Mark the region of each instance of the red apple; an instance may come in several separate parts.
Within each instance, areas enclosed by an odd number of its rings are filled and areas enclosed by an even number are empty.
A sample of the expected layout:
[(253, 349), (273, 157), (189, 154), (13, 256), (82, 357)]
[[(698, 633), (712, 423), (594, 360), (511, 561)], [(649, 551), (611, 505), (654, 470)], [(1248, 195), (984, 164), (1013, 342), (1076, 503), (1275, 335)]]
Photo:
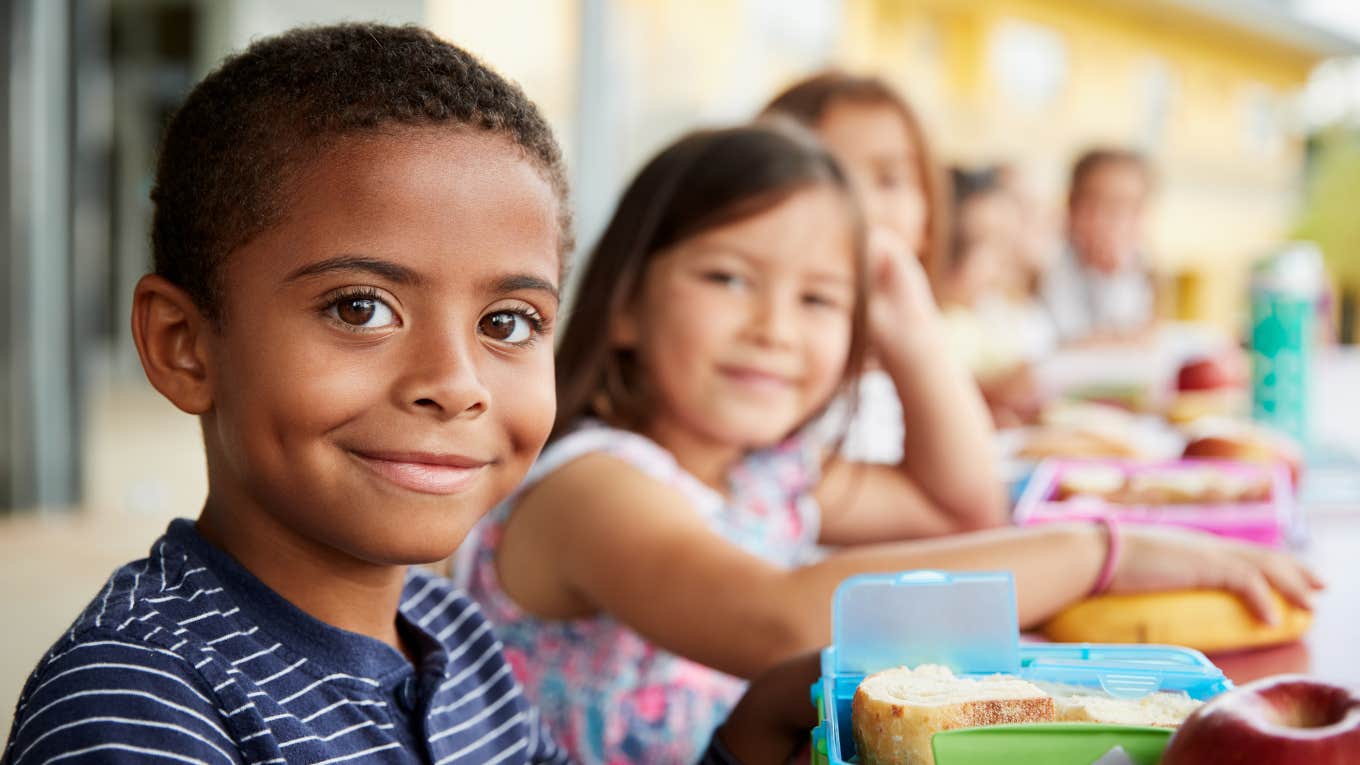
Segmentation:
[(1247, 380), (1245, 365), (1238, 356), (1223, 354), (1216, 356), (1198, 358), (1186, 362), (1180, 367), (1177, 377), (1177, 391), (1200, 391), (1243, 387)]
[(1261, 679), (1217, 697), (1192, 713), (1175, 733), (1163, 755), (1160, 765), (1202, 765), (1206, 763), (1268, 765), (1339, 765), (1360, 763), (1360, 696), (1352, 689), (1301, 675), (1283, 675)]
[(1243, 460), (1251, 462), (1283, 462), (1289, 470), (1292, 485), (1297, 491), (1303, 468), (1303, 460), (1298, 448), (1284, 439), (1269, 438), (1246, 432), (1236, 434), (1212, 435), (1191, 439), (1184, 448), (1183, 457)]

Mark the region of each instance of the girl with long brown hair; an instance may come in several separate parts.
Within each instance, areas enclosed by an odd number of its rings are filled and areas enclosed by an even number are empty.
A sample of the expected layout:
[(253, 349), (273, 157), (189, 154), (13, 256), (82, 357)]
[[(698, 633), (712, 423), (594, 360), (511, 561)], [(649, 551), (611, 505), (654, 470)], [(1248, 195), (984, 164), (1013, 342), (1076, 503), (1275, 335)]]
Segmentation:
[[(979, 532), (929, 540), (898, 541), (978, 522), (927, 502), (906, 465), (855, 465), (803, 434), (858, 372), (863, 348), (873, 346), (883, 369), (896, 380), (944, 351), (933, 334), (902, 343), (903, 325), (916, 320), (916, 284), (897, 261), (887, 261), (869, 278), (862, 213), (841, 168), (809, 134), (765, 124), (689, 134), (648, 162), (625, 192), (587, 267), (557, 360), (559, 411), (553, 437), (520, 491), (488, 516), (472, 561), (469, 588), (492, 620), (512, 666), (558, 738), (580, 762), (691, 762), (740, 691), (743, 681), (783, 658), (822, 646), (829, 640), (831, 594), (843, 578), (857, 573), (925, 568), (1013, 570), (1021, 621), (1029, 627), (1091, 591), (1227, 586), (1249, 596), (1260, 613), (1270, 607), (1259, 589), (1267, 578), (1300, 603), (1310, 585), (1303, 570), (1283, 556), (1202, 535), (1115, 530), (1089, 523)], [(825, 556), (814, 555), (818, 544), (838, 548)]]

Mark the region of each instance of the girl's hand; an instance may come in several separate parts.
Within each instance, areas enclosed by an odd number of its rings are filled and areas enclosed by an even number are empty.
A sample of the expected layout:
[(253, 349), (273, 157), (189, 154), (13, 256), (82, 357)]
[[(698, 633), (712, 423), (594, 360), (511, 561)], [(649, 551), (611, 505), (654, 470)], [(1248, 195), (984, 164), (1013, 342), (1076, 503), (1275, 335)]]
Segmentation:
[(942, 335), (939, 313), (927, 276), (918, 258), (905, 245), (900, 236), (885, 227), (875, 226), (870, 229), (868, 241), (869, 293), (869, 325), (872, 350), (881, 357), (903, 349), (910, 351), (939, 342)]
[(1174, 589), (1220, 589), (1236, 593), (1259, 618), (1270, 624), (1278, 623), (1280, 616), (1269, 594), (1272, 587), (1289, 602), (1304, 608), (1311, 608), (1311, 594), (1325, 586), (1309, 569), (1288, 555), (1269, 549), (1216, 537), (1206, 533), (1164, 528), (1121, 526), (1118, 531), (1124, 548), (1116, 567), (1109, 592), (1140, 592)]

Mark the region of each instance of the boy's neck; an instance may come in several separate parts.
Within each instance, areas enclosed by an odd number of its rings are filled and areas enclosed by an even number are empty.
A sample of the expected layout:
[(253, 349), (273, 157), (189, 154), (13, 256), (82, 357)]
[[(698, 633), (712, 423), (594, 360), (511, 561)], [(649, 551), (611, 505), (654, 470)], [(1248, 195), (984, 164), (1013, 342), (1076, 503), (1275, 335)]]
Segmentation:
[(413, 658), (412, 647), (405, 644), (397, 628), (397, 615), (406, 576), (406, 566), (376, 564), (363, 561), (301, 535), (248, 501), (228, 502), (210, 493), (196, 527), (203, 538), (231, 555), (255, 577), (304, 612), (328, 625), (376, 639)]

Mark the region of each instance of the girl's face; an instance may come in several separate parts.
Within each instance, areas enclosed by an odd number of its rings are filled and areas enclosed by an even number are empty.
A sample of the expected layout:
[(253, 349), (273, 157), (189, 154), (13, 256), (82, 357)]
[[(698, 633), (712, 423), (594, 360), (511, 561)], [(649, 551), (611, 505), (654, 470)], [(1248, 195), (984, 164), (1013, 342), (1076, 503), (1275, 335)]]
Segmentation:
[(897, 234), (919, 258), (924, 251), (927, 205), (919, 165), (918, 147), (914, 145), (901, 115), (892, 106), (881, 104), (865, 104), (844, 101), (832, 104), (816, 127), (823, 142), (846, 170), (861, 199), (869, 225), (883, 226)]
[(654, 418), (647, 431), (665, 445), (667, 433), (685, 432), (687, 438), (746, 449), (770, 446), (785, 438), (828, 402), (842, 378), (850, 349), (856, 275), (854, 231), (844, 197), (831, 187), (819, 186), (797, 192), (765, 213), (701, 233), (655, 256), (644, 277), (638, 298), (611, 326), (614, 345), (634, 349), (656, 402)]
[(204, 419), (213, 501), (232, 508), (233, 517), (269, 518), (282, 536), (315, 542), (363, 561), (386, 564), (436, 560), (452, 552), (471, 525), (518, 484), (546, 439), (554, 414), (553, 350), (549, 329), (557, 309), (558, 251), (557, 199), (540, 173), (507, 138), (470, 131), (411, 129), (365, 137), (343, 138), (295, 181), (285, 219), (230, 255), (223, 274), (227, 284), (223, 329), (210, 338), (213, 399)]
[(959, 233), (963, 250), (960, 254), (960, 263), (952, 270), (950, 291), (955, 302), (970, 306), (986, 295), (999, 291), (1005, 284), (1006, 269), (1013, 266), (1013, 244), (1019, 233), (1021, 225), (1018, 206), (1008, 193), (997, 190), (975, 196), (964, 204), (959, 213)]

